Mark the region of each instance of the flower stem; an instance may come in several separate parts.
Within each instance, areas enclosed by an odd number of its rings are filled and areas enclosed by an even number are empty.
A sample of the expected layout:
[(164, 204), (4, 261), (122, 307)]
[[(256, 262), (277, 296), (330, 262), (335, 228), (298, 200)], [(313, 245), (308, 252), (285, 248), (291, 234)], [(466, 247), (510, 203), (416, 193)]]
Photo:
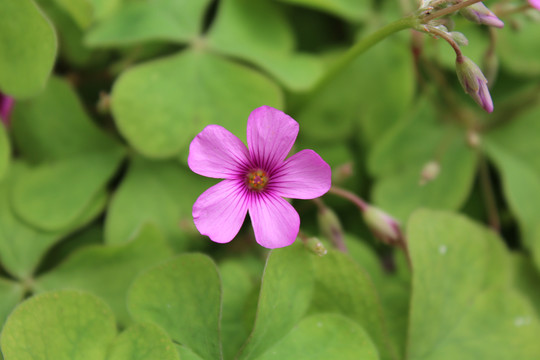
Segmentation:
[(414, 28), (418, 23), (418, 19), (415, 17), (406, 17), (390, 23), (371, 34), (363, 38), (355, 44), (347, 51), (335, 62), (333, 64), (319, 81), (313, 89), (313, 92), (315, 92), (324, 86), (361, 54), (388, 36), (399, 31), (409, 28)]
[(332, 186), (328, 192), (338, 196), (350, 201), (351, 202), (360, 208), (361, 211), (366, 211), (369, 205), (361, 198), (355, 194), (347, 190), (338, 187)]
[(442, 9), (438, 11), (434, 12), (427, 16), (422, 19), (422, 23), (427, 23), (430, 21), (435, 19), (452, 13), (457, 11), (461, 9), (482, 1), (483, 0), (466, 0), (468, 1), (463, 1), (451, 6)]
[(427, 32), (437, 36), (443, 39), (448, 42), (455, 52), (456, 54), (456, 59), (459, 63), (463, 62), (463, 55), (461, 50), (459, 46), (456, 42), (449, 34), (434, 27), (429, 26), (425, 26), (424, 30)]

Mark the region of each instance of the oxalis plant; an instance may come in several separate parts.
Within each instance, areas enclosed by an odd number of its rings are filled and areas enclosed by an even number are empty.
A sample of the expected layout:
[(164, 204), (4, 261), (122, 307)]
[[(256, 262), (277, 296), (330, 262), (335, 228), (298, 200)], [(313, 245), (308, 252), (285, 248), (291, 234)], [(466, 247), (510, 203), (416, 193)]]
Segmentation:
[(410, 0), (69, 0), (0, 0), (0, 338), (0, 359), (11, 360), (273, 360), (322, 359), (399, 360), (540, 360), (540, 1)]

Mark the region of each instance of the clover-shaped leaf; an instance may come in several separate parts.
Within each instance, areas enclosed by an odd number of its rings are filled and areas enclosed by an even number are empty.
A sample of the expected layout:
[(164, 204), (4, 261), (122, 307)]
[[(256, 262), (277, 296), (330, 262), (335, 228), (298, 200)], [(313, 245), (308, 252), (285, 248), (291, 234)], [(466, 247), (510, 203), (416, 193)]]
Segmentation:
[(112, 108), (115, 119), (120, 131), (137, 151), (148, 157), (161, 158), (174, 156), (181, 152), (185, 157), (188, 145), (192, 138), (208, 124), (220, 124), (238, 136), (244, 137), (245, 122), (251, 110), (264, 104), (277, 107), (282, 107), (282, 95), (280, 89), (268, 79), (251, 69), (218, 56), (200, 51), (189, 50), (176, 55), (139, 65), (123, 73), (114, 86), (112, 97)]
[(18, 98), (27, 97), (33, 95), (42, 89), (51, 72), (55, 60), (57, 43), (55, 32), (52, 26), (42, 13), (33, 0), (3, 0), (0, 4), (0, 13), (4, 15), (0, 25), (0, 91)]
[(169, 257), (171, 253), (159, 231), (153, 225), (147, 225), (142, 228), (134, 239), (127, 243), (116, 245), (103, 245), (87, 246), (74, 253), (58, 266), (35, 280), (35, 288), (39, 291), (53, 290), (67, 288), (75, 288), (88, 291), (103, 298), (111, 307), (115, 313), (119, 323), (124, 324), (129, 323), (130, 319), (126, 306), (126, 297), (128, 289), (135, 277), (143, 270)]
[(540, 343), (536, 341), (540, 328), (540, 323), (533, 308), (519, 293), (510, 287), (510, 262), (500, 239), (491, 232), (461, 216), (447, 213), (422, 210), (414, 213), (408, 224), (408, 236), (413, 267), (411, 310), (408, 353), (408, 359), (477, 359), (481, 358), (498, 359), (537, 359), (540, 355)]

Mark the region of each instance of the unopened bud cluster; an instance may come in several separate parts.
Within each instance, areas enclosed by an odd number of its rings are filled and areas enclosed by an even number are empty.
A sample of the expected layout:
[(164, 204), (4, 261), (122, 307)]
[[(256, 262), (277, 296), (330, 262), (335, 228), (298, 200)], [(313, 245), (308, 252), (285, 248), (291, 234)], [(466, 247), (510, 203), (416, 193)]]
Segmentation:
[[(481, 2), (478, 2), (468, 6), (462, 5), (464, 1), (450, 0), (423, 0), (419, 8), (418, 17), (422, 25), (416, 28), (419, 30), (444, 39), (452, 46), (456, 53), (456, 69), (459, 80), (466, 93), (470, 95), (476, 103), (480, 105), (486, 112), (493, 112), (493, 103), (487, 85), (488, 81), (478, 66), (468, 58), (463, 55), (460, 47), (468, 45), (468, 40), (462, 33), (451, 30), (453, 23), (450, 18), (443, 16), (454, 13), (459, 7), (459, 13), (468, 20), (480, 24), (500, 28), (504, 26), (503, 22)], [(498, 67), (496, 61), (490, 58), (486, 62), (490, 80), (494, 78)], [(438, 11), (444, 14), (439, 17), (433, 13)]]

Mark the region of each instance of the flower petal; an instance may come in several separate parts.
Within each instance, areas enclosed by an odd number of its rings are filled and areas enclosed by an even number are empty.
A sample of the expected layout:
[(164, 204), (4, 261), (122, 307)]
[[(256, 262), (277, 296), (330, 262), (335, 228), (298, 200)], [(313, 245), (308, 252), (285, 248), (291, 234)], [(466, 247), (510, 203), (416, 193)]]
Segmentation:
[(245, 187), (240, 181), (234, 180), (224, 180), (213, 186), (200, 195), (194, 204), (192, 213), (195, 225), (201, 234), (209, 236), (212, 241), (220, 243), (226, 243), (230, 241), (235, 237), (242, 225), (248, 209), (248, 202), (249, 198)]
[(243, 142), (230, 132), (224, 128), (218, 125), (209, 125), (202, 130), (194, 139), (190, 145), (188, 160), (188, 165), (193, 172), (206, 177), (231, 179), (237, 177), (239, 172), (246, 168), (249, 161), (249, 154), (247, 149)]
[(251, 200), (249, 210), (251, 220), (254, 230), (256, 241), (262, 246), (270, 249), (284, 247), (292, 244), (295, 240), (298, 234), (300, 222), (299, 216), (295, 209), (285, 200), (270, 193), (254, 195)]
[(247, 127), (247, 141), (251, 158), (254, 162), (254, 165), (259, 166), (269, 171), (286, 158), (292, 147), (298, 134), (299, 126), (295, 120), (281, 111), (268, 106), (262, 106), (252, 111), (249, 117)]
[(285, 161), (272, 177), (269, 184), (269, 190), (274, 192), (277, 195), (289, 198), (304, 199), (312, 199), (323, 195), (331, 188), (331, 168), (314, 150), (302, 150)]

